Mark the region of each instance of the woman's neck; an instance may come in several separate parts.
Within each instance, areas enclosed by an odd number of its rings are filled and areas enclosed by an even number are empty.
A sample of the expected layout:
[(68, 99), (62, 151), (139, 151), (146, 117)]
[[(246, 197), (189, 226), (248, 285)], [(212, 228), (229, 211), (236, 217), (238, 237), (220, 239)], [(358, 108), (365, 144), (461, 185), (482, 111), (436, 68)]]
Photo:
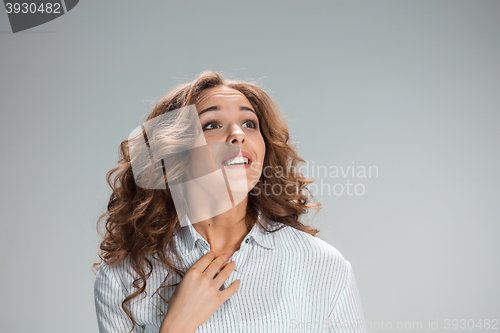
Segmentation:
[(231, 209), (223, 213), (209, 219), (193, 224), (193, 226), (204, 239), (207, 240), (210, 245), (210, 249), (217, 255), (227, 253), (231, 256), (235, 252), (239, 249), (240, 244), (248, 233), (247, 224), (247, 220), (248, 218), (246, 214), (247, 210), (248, 196), (242, 202)]

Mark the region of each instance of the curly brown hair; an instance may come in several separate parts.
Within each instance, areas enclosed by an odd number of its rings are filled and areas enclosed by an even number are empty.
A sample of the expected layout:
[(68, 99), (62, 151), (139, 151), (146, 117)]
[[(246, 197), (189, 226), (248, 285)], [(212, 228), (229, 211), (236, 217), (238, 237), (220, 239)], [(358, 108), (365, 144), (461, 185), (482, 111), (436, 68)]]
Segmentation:
[[(256, 216), (260, 213), (269, 224), (260, 226), (267, 232), (275, 232), (280, 228), (270, 228), (271, 223), (279, 222), (315, 236), (318, 230), (299, 222), (299, 217), (313, 208), (319, 210), (321, 206), (306, 186), (314, 181), (306, 179), (297, 169), (300, 163), (305, 162), (297, 153), (295, 144), (290, 141), (287, 123), (276, 104), (267, 93), (253, 83), (225, 79), (219, 73), (212, 71), (203, 71), (194, 81), (178, 85), (170, 92), (158, 101), (147, 118), (147, 121), (167, 112), (197, 103), (202, 92), (207, 89), (220, 86), (225, 86), (239, 91), (246, 97), (256, 111), (260, 125), (260, 130), (265, 142), (266, 153), (263, 166), (264, 170), (271, 168), (280, 171), (270, 175), (264, 172), (250, 193), (247, 206), (247, 221), (247, 228), (249, 232), (256, 220)], [(105, 177), (112, 190), (106, 212), (101, 215), (97, 222), (98, 234), (101, 220), (106, 217), (104, 235), (98, 251), (101, 262), (93, 263), (93, 270), (97, 273), (97, 268), (103, 262), (109, 265), (118, 265), (128, 257), (130, 264), (139, 277), (132, 282), (136, 291), (125, 298), (122, 303), (122, 308), (133, 323), (133, 329), (136, 324), (127, 306), (130, 301), (145, 292), (147, 281), (153, 271), (153, 260), (157, 260), (169, 270), (182, 278), (185, 272), (178, 267), (175, 259), (179, 257), (174, 248), (174, 237), (181, 228), (172, 197), (167, 184), (166, 189), (145, 189), (136, 185), (131, 165), (128, 140), (123, 140), (120, 145), (118, 166), (110, 170)], [(288, 189), (278, 195), (267, 189), (275, 187)], [(316, 204), (308, 205), (310, 200), (314, 200)], [(178, 284), (159, 287), (172, 287)]]

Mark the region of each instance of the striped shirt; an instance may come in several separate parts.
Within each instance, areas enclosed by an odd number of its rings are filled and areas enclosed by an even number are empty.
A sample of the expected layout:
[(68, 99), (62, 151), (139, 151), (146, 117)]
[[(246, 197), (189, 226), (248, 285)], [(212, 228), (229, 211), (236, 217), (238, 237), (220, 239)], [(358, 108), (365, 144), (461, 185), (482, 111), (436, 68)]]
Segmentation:
[[(367, 332), (360, 297), (351, 265), (333, 246), (318, 238), (289, 226), (272, 233), (265, 233), (258, 225), (263, 221), (259, 215), (259, 220), (241, 243), (240, 248), (230, 259), (236, 261), (236, 267), (222, 287), (226, 288), (236, 279), (242, 280), (239, 289), (202, 325), (197, 329), (196, 333), (222, 332)], [(121, 264), (112, 266), (102, 263), (97, 274), (94, 286), (95, 305), (100, 333), (129, 332), (133, 324), (122, 309), (121, 304), (125, 297), (133, 292), (132, 282), (138, 276), (131, 267), (127, 258)], [(147, 333), (158, 332), (168, 306), (159, 296), (169, 300), (175, 288), (163, 288), (153, 296), (159, 286), (181, 281), (176, 274), (167, 274), (168, 270), (156, 260), (152, 260), (153, 272), (147, 282), (147, 296), (141, 295), (133, 300), (128, 306), (136, 322), (135, 333)], [(191, 224), (181, 228), (174, 238), (175, 244), (182, 261), (180, 265), (186, 270), (211, 249), (209, 244)]]

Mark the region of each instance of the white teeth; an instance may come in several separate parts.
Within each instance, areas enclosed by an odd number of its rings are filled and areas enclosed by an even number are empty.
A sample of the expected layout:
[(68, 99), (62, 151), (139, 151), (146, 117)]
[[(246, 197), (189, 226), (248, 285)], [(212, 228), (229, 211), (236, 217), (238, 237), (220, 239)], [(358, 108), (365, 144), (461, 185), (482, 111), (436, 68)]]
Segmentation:
[(231, 159), (229, 159), (221, 164), (227, 166), (234, 165), (247, 164), (249, 163), (248, 158), (239, 156), (236, 157)]

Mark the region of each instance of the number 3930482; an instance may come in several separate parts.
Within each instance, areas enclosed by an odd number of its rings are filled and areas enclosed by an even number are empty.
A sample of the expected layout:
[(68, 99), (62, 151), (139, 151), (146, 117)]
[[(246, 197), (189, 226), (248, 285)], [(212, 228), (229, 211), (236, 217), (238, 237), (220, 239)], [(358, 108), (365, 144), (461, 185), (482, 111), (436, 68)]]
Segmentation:
[(56, 14), (61, 14), (61, 3), (52, 3), (48, 2), (46, 3), (37, 4), (35, 3), (6, 3), (5, 5), (7, 14), (15, 13), (16, 14), (26, 14), (30, 13), (33, 14), (37, 13)]

